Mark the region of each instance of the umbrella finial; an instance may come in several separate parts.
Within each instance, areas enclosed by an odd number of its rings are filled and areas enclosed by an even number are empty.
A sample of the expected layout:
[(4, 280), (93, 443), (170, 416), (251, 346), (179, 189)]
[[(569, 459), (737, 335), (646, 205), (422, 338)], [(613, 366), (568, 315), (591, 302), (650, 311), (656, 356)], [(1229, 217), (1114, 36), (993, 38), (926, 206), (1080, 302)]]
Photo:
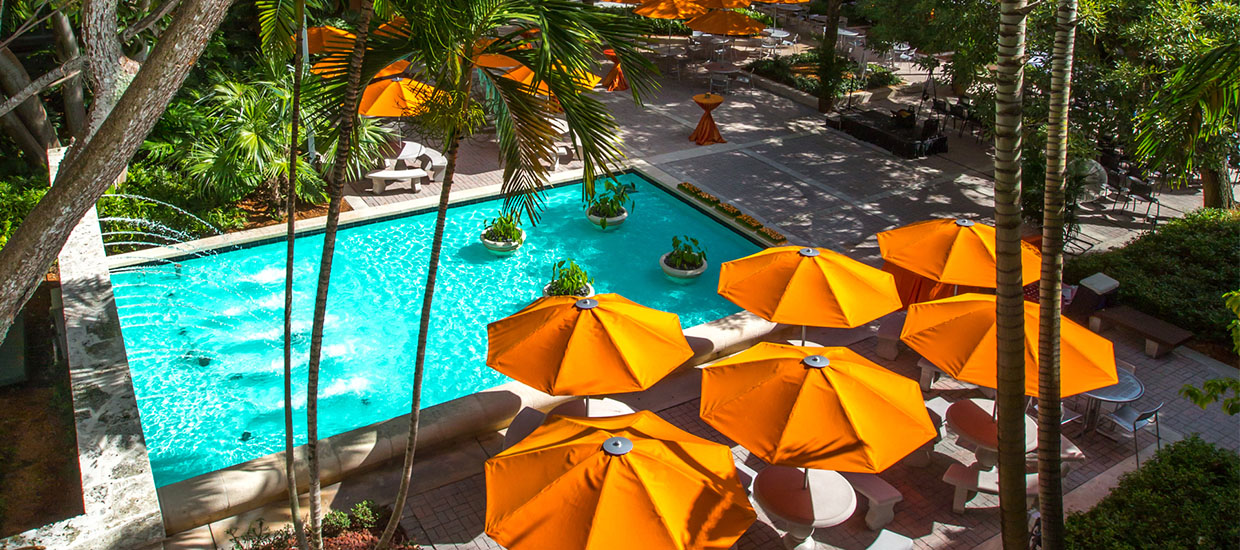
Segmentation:
[(962, 218), (958, 218), (955, 222), (957, 226), (964, 227), (970, 227), (976, 224), (973, 220)]
[(616, 456), (624, 455), (632, 450), (633, 446), (632, 441), (625, 437), (619, 436), (614, 436), (607, 439), (603, 444), (603, 451), (609, 455)]
[(830, 359), (822, 355), (811, 355), (804, 358), (802, 361), (807, 367), (821, 369), (830, 365)]
[(798, 251), (801, 256), (806, 257), (815, 257), (820, 255), (820, 251), (815, 248), (809, 247), (805, 247)]
[(591, 298), (584, 298), (576, 301), (574, 305), (577, 308), (581, 310), (587, 310), (592, 309), (598, 306), (599, 302), (595, 299)]

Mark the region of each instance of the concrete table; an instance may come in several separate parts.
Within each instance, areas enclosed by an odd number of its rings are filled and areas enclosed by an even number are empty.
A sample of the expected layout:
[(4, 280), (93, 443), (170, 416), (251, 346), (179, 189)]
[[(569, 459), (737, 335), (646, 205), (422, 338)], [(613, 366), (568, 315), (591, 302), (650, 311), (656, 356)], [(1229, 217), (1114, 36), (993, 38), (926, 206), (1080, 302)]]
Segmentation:
[[(975, 455), (979, 464), (987, 469), (996, 465), (998, 453), (997, 425), (993, 416), (995, 402), (989, 399), (975, 398), (955, 402), (946, 410), (946, 420), (948, 425), (962, 439), (976, 446)], [(1025, 452), (1031, 452), (1037, 449), (1037, 421), (1027, 415), (1023, 415), (1025, 423)]]
[(816, 548), (816, 543), (810, 536), (815, 528), (831, 527), (844, 522), (854, 513), (856, 506), (856, 493), (850, 483), (838, 472), (826, 470), (805, 470), (782, 466), (770, 466), (758, 473), (754, 483), (754, 497), (759, 506), (770, 515), (787, 523), (788, 531), (783, 540), (785, 548), (796, 550), (810, 550)]
[(372, 192), (377, 195), (384, 192), (389, 181), (401, 182), (410, 180), (412, 191), (416, 193), (420, 190), (421, 180), (428, 178), (428, 173), (421, 169), (408, 169), (402, 170), (388, 169), (369, 172), (366, 176), (372, 180)]

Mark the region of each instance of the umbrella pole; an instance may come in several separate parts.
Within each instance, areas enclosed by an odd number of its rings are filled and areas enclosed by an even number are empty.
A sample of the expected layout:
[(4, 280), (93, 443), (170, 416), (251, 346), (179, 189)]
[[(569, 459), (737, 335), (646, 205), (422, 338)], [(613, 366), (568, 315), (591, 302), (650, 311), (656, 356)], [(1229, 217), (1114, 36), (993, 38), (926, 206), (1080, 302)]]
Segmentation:
[(808, 475), (808, 468), (802, 468), (803, 474), (803, 490), (809, 490)]
[(801, 345), (803, 348), (806, 344), (806, 326), (802, 324), (801, 331)]

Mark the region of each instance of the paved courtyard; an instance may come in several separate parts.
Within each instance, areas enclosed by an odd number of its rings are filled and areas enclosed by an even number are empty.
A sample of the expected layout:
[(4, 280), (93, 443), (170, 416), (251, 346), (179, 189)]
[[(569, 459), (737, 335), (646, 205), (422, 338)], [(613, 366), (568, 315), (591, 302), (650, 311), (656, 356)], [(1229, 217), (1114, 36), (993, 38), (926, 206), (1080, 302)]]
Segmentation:
[[(966, 216), (989, 220), (993, 209), (988, 146), (967, 135), (950, 134), (950, 153), (925, 159), (906, 161), (827, 127), (822, 114), (759, 89), (737, 89), (714, 114), (728, 143), (699, 147), (687, 139), (702, 111), (688, 98), (704, 90), (704, 83), (671, 80), (641, 108), (622, 92), (602, 95), (616, 114), (630, 155), (732, 202), (763, 222), (779, 228), (794, 243), (830, 247), (876, 265), (879, 260), (874, 233), (930, 217)], [(420, 454), (404, 527), (426, 549), (499, 548), (483, 532), (486, 505), (482, 461), (500, 451), (502, 435), (498, 433)], [(916, 540), (917, 549), (975, 548), (998, 535), (997, 498), (985, 494), (972, 498), (964, 515), (951, 512), (952, 488), (940, 479), (951, 463), (972, 464), (973, 453), (957, 445), (955, 436), (945, 425), (929, 466), (898, 464), (880, 475), (904, 494), (889, 529)], [(1183, 347), (1160, 359), (1147, 358), (1137, 337), (1119, 330), (1103, 333), (1115, 342), (1117, 357), (1135, 366), (1147, 392), (1136, 404), (1144, 408), (1165, 401), (1162, 419), (1164, 441), (1195, 432), (1225, 447), (1240, 451), (1240, 424), (1214, 407), (1203, 411), (1177, 395), (1180, 386), (1236, 372)], [(1119, 473), (1133, 468), (1133, 442), (1084, 431), (1075, 423), (1064, 431), (1084, 452), (1088, 459), (1065, 478), (1069, 507), (1086, 507), (1104, 494)], [(669, 421), (696, 435), (731, 446), (736, 459), (759, 471), (765, 464), (699, 420), (695, 372), (676, 381), (675, 397), (650, 408)], [(1084, 213), (1083, 237), (1089, 248), (1102, 249), (1122, 244), (1149, 225), (1142, 217), (1095, 208)], [(394, 494), (399, 473), (396, 464), (325, 489), (325, 498), (337, 509), (366, 498), (382, 502)], [(494, 143), (479, 135), (463, 149), (458, 176), (461, 189), (500, 184)], [(838, 527), (816, 531), (814, 538), (823, 544), (851, 550), (866, 548), (878, 534), (864, 527), (865, 502), (862, 498), (853, 517)], [(227, 543), (226, 529), (260, 517), (278, 521), (284, 507), (274, 506), (190, 532), (169, 541), (168, 548)], [(439, 193), (435, 183), (416, 194), (399, 185), (376, 197), (361, 182), (347, 190), (353, 208), (365, 208)], [(759, 519), (738, 542), (739, 549), (779, 549), (783, 527), (759, 511)], [(866, 337), (850, 347), (891, 370), (917, 379), (916, 356), (906, 348), (896, 361), (885, 361), (874, 355), (874, 337)], [(1178, 216), (1200, 204), (1200, 194), (1185, 191), (1163, 194), (1163, 218)], [(925, 397), (953, 401), (979, 395), (977, 389), (944, 378)], [(1140, 433), (1139, 444), (1143, 449), (1154, 445), (1153, 433)]]

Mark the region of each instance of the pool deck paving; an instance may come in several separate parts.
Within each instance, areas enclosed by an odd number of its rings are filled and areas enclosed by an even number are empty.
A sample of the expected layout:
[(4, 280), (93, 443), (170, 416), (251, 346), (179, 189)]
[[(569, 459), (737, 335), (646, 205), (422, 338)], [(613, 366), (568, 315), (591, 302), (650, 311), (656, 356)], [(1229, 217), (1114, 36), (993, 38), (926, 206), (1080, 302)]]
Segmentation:
[[(635, 106), (625, 93), (602, 94), (602, 99), (616, 114), (630, 155), (723, 198), (788, 236), (789, 241), (833, 248), (875, 265), (880, 261), (873, 233), (930, 217), (963, 216), (992, 220), (991, 159), (989, 146), (968, 135), (949, 134), (950, 154), (907, 161), (827, 127), (822, 114), (759, 89), (736, 89), (714, 113), (727, 143), (700, 147), (686, 139), (702, 112), (688, 97), (705, 90), (705, 83), (670, 80), (642, 107)], [(482, 463), (501, 450), (502, 431), (442, 448), (420, 451), (402, 526), (424, 548), (438, 550), (500, 548), (483, 533), (486, 501)], [(951, 463), (972, 464), (974, 454), (957, 444), (955, 435), (945, 425), (929, 466), (919, 467), (900, 463), (880, 475), (904, 494), (887, 529), (911, 538), (918, 549), (994, 548), (998, 529), (997, 497), (981, 493), (970, 500), (965, 514), (951, 512), (952, 487), (940, 479)], [(1203, 411), (1177, 394), (1182, 386), (1221, 376), (1236, 376), (1236, 370), (1183, 347), (1157, 360), (1143, 355), (1141, 339), (1130, 333), (1112, 328), (1102, 334), (1115, 342), (1116, 357), (1133, 365), (1147, 392), (1135, 405), (1145, 407), (1166, 401), (1160, 418), (1164, 443), (1193, 432), (1228, 449), (1240, 450), (1240, 423), (1214, 405)], [(1063, 481), (1069, 510), (1086, 509), (1105, 495), (1123, 472), (1134, 469), (1132, 440), (1114, 440), (1071, 423), (1064, 431), (1089, 457)], [(737, 460), (759, 470), (765, 465), (698, 418), (698, 377), (694, 370), (656, 387), (644, 406), (691, 433), (730, 446)], [(324, 489), (325, 504), (341, 510), (363, 499), (391, 503), (401, 467), (398, 461)], [(1143, 217), (1092, 208), (1082, 214), (1082, 237), (1094, 251), (1120, 245), (1150, 226)], [(287, 507), (276, 504), (171, 537), (163, 548), (229, 547), (226, 529), (244, 527), (260, 516), (276, 526), (287, 519)], [(501, 180), (494, 142), (478, 136), (463, 146), (456, 186), (462, 190), (497, 185)], [(864, 549), (878, 536), (864, 526), (865, 500), (860, 498), (857, 512), (843, 524), (813, 534), (824, 548)], [(437, 182), (415, 193), (397, 184), (380, 197), (370, 194), (365, 183), (346, 188), (351, 206), (361, 209), (437, 195)], [(779, 549), (784, 527), (758, 510), (758, 521), (738, 540), (737, 549)], [(906, 348), (894, 362), (881, 359), (874, 354), (875, 338), (866, 335), (849, 347), (880, 364), (916, 380), (916, 355)], [(1200, 205), (1200, 189), (1162, 193), (1162, 219), (1178, 216)], [(977, 389), (944, 377), (924, 397), (952, 400), (980, 396)], [(1152, 431), (1138, 434), (1144, 457), (1155, 444)]]

